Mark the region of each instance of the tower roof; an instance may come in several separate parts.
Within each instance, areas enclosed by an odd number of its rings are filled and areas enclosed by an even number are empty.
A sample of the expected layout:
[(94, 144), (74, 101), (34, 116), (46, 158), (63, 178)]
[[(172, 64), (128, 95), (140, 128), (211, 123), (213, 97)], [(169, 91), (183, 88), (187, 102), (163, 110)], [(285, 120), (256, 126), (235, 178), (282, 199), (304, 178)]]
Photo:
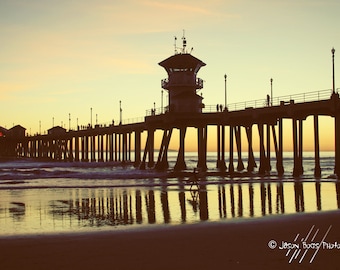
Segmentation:
[(178, 69), (187, 68), (193, 68), (205, 66), (206, 64), (197, 58), (191, 55), (191, 54), (186, 53), (184, 54), (176, 54), (166, 59), (159, 63), (159, 65), (167, 69), (168, 68), (180, 68)]

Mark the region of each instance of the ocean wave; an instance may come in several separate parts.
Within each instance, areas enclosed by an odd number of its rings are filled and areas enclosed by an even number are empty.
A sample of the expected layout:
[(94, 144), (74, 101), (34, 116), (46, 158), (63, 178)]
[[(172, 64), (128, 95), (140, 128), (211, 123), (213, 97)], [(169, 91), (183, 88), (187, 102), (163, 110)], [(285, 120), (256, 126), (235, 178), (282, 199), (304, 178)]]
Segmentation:
[(167, 174), (163, 172), (147, 171), (141, 171), (134, 169), (98, 171), (85, 170), (81, 171), (71, 170), (72, 169), (65, 170), (57, 169), (53, 170), (39, 169), (28, 169), (22, 170), (14, 169), (12, 170), (0, 171), (0, 180), (23, 180), (38, 179), (63, 178), (67, 179), (71, 178), (78, 179), (131, 179), (135, 179), (153, 177), (161, 177)]
[[(188, 169), (181, 172), (174, 172), (173, 170), (161, 171), (157, 171), (152, 169), (140, 170), (136, 168), (130, 163), (122, 164), (119, 162), (50, 162), (28, 159), (13, 160), (0, 163), (0, 189), (62, 187), (80, 187), (84, 185), (88, 187), (109, 186), (109, 187), (122, 186), (145, 186), (152, 185), (157, 186), (162, 186), (162, 179), (166, 179), (164, 186), (173, 183), (168, 179), (175, 178), (177, 186), (180, 178), (184, 179), (191, 176), (193, 170), (197, 165), (197, 159), (196, 154), (191, 154), (186, 157), (186, 164)], [(207, 161), (208, 171), (205, 175), (210, 183), (223, 183), (223, 181), (230, 183), (236, 182), (253, 181), (294, 181), (292, 174), (294, 164), (292, 154), (285, 156), (284, 161), (285, 175), (281, 178), (277, 177), (275, 167), (275, 155), (271, 155), (271, 163), (272, 169), (271, 174), (265, 177), (261, 177), (254, 172), (253, 174), (244, 171), (235, 174), (233, 178), (226, 174), (222, 175), (216, 168), (216, 160), (212, 154), (207, 156)], [(314, 174), (314, 157), (313, 153), (308, 153), (303, 158), (304, 175), (300, 178), (304, 181), (315, 181)], [(322, 173), (322, 180), (327, 178), (334, 173), (334, 156), (328, 154), (321, 157), (320, 161)], [(177, 156), (169, 158), (170, 169), (172, 168)], [(245, 167), (247, 166), (247, 157), (246, 153), (242, 153)], [(237, 160), (235, 155), (235, 160), (234, 164), (236, 169)], [(259, 168), (258, 158), (256, 162)]]

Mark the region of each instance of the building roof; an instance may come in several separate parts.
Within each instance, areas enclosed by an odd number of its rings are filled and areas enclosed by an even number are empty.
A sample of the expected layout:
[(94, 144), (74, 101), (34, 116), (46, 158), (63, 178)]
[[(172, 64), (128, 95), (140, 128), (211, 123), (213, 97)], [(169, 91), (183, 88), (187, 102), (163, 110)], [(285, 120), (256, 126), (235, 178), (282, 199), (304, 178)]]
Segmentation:
[(0, 131), (5, 132), (9, 131), (5, 128), (1, 126), (0, 127)]
[(9, 129), (9, 131), (15, 131), (22, 130), (26, 130), (26, 128), (25, 128), (20, 125), (17, 125)]
[(60, 126), (55, 126), (53, 127), (49, 129), (48, 128), (48, 132), (53, 131), (66, 131), (66, 129)]
[(26, 128), (25, 128), (20, 125), (17, 125), (9, 129), (6, 135), (13, 137), (24, 137), (25, 135)]
[(205, 63), (190, 54), (186, 53), (187, 54), (176, 54), (160, 62), (159, 65), (165, 68), (180, 68), (178, 69), (185, 68), (196, 68), (197, 66), (201, 67), (206, 65)]

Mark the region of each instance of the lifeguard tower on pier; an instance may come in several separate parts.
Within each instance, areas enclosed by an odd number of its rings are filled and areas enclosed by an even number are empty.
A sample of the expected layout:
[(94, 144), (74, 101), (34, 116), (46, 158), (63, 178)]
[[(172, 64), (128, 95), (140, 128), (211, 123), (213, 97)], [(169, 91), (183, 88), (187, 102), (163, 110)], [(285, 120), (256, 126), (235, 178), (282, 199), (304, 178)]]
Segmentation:
[(168, 112), (175, 113), (201, 113), (204, 106), (202, 102), (203, 97), (196, 92), (203, 88), (203, 80), (197, 77), (197, 74), (201, 67), (207, 64), (196, 58), (186, 51), (186, 40), (183, 35), (183, 48), (179, 49), (176, 46), (176, 36), (175, 39), (175, 54), (159, 63), (160, 66), (164, 67), (168, 74), (168, 78), (162, 80), (162, 88), (168, 91)]

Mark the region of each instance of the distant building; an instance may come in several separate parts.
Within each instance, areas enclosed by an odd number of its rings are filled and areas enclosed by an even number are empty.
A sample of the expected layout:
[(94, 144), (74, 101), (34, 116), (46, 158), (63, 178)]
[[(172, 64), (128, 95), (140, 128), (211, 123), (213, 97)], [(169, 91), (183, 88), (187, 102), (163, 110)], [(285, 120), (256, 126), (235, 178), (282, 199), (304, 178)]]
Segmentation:
[(64, 134), (66, 133), (66, 129), (62, 127), (58, 126), (55, 126), (48, 130), (48, 134), (51, 135), (59, 135)]
[(26, 129), (27, 128), (25, 128), (20, 125), (17, 125), (13, 127), (7, 131), (7, 135), (5, 136), (10, 137), (14, 137), (16, 138), (25, 137)]
[(197, 73), (201, 67), (207, 65), (190, 54), (185, 52), (186, 43), (183, 43), (183, 53), (179, 53), (172, 56), (159, 63), (160, 66), (164, 67), (168, 74), (168, 78), (163, 80), (162, 81), (162, 88), (167, 90), (169, 94), (168, 107), (170, 112), (178, 112), (182, 113), (193, 112), (197, 112), (201, 113), (204, 106), (202, 102), (203, 98), (202, 96), (197, 94), (197, 90), (203, 89), (203, 80), (197, 77)]

